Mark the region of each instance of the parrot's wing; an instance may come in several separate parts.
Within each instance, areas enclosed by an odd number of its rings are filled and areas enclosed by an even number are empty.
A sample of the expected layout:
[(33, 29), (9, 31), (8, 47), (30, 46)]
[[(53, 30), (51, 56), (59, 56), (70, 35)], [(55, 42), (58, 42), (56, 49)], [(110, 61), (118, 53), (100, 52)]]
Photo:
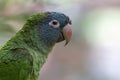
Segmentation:
[(0, 52), (0, 80), (29, 80), (26, 78), (30, 77), (30, 74), (32, 74), (33, 60), (32, 56), (30, 55), (28, 50), (20, 48), (15, 48), (17, 49), (13, 49), (9, 51), (4, 54), (2, 53), (6, 51), (5, 50), (1, 51)]

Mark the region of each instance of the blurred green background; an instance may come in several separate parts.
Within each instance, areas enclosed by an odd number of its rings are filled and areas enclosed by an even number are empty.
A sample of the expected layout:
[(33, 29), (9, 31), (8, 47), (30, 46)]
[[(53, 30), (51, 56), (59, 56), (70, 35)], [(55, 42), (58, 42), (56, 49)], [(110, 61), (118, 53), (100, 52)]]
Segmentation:
[(43, 67), (41, 71), (40, 80), (120, 80), (120, 70), (119, 66), (120, 58), (120, 18), (120, 1), (118, 0), (0, 0), (0, 46), (4, 45), (6, 41), (10, 39), (11, 37), (15, 35), (15, 33), (21, 29), (25, 22), (27, 18), (31, 15), (39, 12), (50, 11), (54, 11), (61, 12), (66, 14), (71, 18), (72, 22), (72, 26), (73, 34), (71, 42), (65, 47), (64, 46), (64, 42), (57, 44), (52, 52), (51, 52), (47, 61)]

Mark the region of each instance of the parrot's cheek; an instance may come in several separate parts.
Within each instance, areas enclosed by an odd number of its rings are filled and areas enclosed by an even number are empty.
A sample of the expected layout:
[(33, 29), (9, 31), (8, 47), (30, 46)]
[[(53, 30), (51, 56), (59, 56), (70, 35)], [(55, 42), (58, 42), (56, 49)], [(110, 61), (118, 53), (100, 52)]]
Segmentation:
[(72, 35), (71, 25), (69, 24), (67, 24), (60, 33), (59, 36), (58, 40), (56, 41), (59, 42), (66, 40), (65, 46), (66, 45), (67, 45), (71, 39)]

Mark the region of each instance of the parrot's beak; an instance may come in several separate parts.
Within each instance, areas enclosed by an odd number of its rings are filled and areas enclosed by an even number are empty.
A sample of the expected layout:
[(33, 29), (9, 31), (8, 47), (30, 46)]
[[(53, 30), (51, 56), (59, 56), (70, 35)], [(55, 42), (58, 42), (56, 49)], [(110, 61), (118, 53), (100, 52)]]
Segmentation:
[(72, 34), (71, 25), (69, 23), (65, 26), (64, 27), (61, 32), (60, 31), (59, 37), (57, 41), (58, 42), (62, 42), (60, 41), (66, 40), (65, 46), (66, 45), (69, 43), (69, 42), (71, 38)]
[(66, 41), (65, 45), (67, 45), (71, 39), (72, 33), (71, 25), (69, 24), (67, 24), (63, 29), (62, 33), (63, 31), (63, 35)]

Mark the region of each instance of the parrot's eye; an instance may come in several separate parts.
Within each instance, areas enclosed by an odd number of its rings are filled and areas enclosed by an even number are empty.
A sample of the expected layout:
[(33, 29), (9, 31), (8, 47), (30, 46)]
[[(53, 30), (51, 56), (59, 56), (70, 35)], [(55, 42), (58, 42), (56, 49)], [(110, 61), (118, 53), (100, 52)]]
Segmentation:
[(60, 25), (60, 24), (57, 20), (53, 20), (48, 24), (51, 26), (55, 28), (59, 27)]

